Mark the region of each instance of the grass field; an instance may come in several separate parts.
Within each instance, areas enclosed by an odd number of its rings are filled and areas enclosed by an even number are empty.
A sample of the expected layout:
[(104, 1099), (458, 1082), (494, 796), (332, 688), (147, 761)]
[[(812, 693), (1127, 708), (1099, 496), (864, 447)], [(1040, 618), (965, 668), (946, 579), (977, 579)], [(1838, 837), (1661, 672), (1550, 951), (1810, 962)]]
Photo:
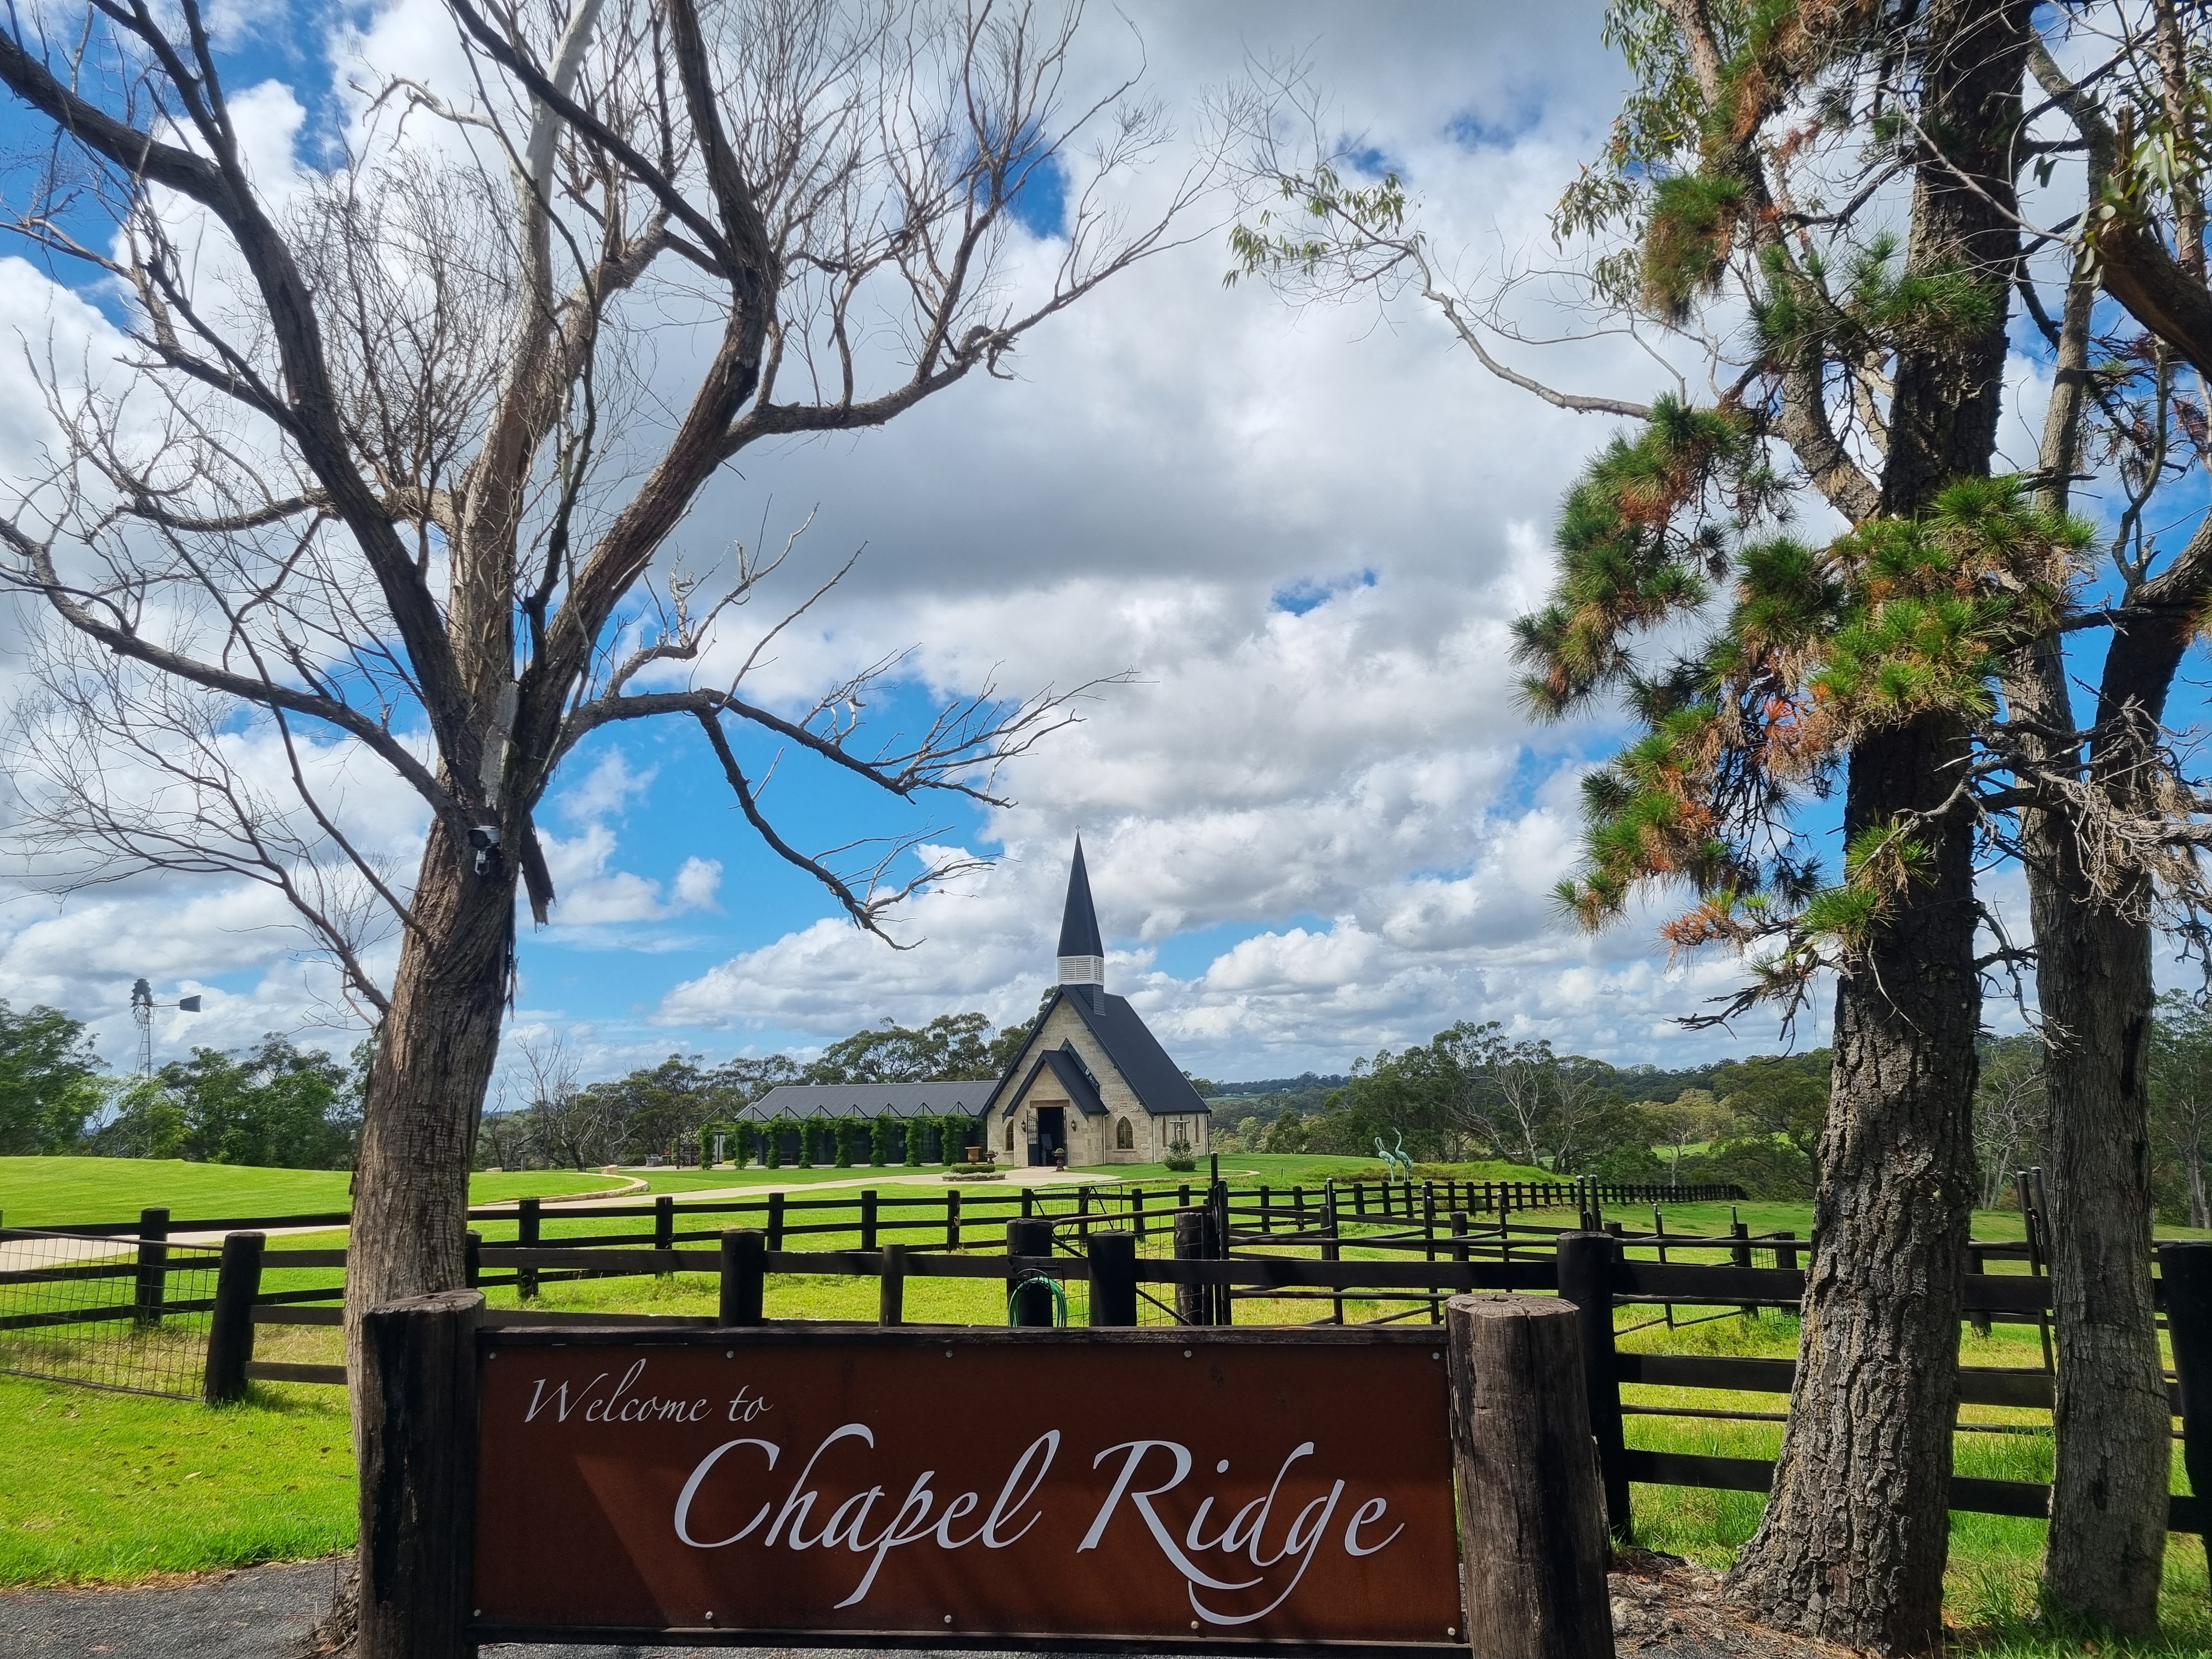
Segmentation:
[[(349, 1208), (349, 1172), (276, 1169), (165, 1160), (64, 1157), (0, 1157), (0, 1222), (14, 1227), (34, 1228), (132, 1220), (144, 1206), (167, 1206), (179, 1220), (343, 1212)], [(625, 1183), (601, 1175), (550, 1170), (473, 1176), (470, 1189), (473, 1202), (605, 1190)]]

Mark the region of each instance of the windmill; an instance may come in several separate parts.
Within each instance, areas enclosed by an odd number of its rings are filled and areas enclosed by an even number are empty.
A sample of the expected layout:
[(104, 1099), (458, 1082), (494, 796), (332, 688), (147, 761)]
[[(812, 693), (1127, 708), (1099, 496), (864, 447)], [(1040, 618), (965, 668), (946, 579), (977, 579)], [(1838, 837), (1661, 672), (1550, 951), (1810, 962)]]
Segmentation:
[(141, 1077), (150, 1079), (153, 1073), (152, 1045), (152, 1024), (154, 1010), (157, 1007), (173, 1007), (183, 1012), (198, 1012), (201, 1009), (201, 997), (197, 994), (183, 998), (173, 1004), (158, 1004), (154, 1000), (149, 980), (142, 976), (135, 981), (131, 993), (131, 1004), (134, 1023), (138, 1031), (139, 1069)]

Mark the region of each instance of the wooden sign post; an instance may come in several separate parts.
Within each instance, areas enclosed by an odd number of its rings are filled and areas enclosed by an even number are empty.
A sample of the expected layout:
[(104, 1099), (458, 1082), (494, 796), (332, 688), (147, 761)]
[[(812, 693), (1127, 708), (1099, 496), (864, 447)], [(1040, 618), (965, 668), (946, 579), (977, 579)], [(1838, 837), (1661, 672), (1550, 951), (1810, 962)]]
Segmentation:
[(483, 1642), (1146, 1650), (1611, 1659), (1603, 1515), (1571, 1304), (1546, 1296), (1455, 1297), (1443, 1328), (885, 1328), (773, 1322), (714, 1329), (477, 1328), (479, 1297), (459, 1292), (374, 1310), (362, 1335), (380, 1409), (363, 1428), (362, 1659), (457, 1659)]

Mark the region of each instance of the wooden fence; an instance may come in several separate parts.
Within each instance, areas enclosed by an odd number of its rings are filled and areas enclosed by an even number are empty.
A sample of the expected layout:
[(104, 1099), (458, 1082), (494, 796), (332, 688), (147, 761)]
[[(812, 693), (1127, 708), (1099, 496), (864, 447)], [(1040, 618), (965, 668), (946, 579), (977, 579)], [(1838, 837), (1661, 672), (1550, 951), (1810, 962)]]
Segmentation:
[[(549, 1240), (544, 1226), (567, 1212), (480, 1211), (476, 1217), (517, 1222), (516, 1243), (471, 1243), (470, 1284), (513, 1286), (526, 1303), (552, 1279), (709, 1272), (720, 1284), (716, 1316), (658, 1316), (517, 1309), (486, 1311), (489, 1325), (698, 1328), (758, 1322), (769, 1273), (860, 1277), (877, 1281), (879, 1323), (903, 1325), (905, 1283), (917, 1278), (981, 1279), (1005, 1285), (1011, 1323), (1051, 1323), (1057, 1310), (1050, 1284), (1085, 1287), (1090, 1323), (1134, 1325), (1148, 1307), (1188, 1326), (1235, 1323), (1240, 1303), (1315, 1304), (1316, 1322), (1346, 1323), (1351, 1302), (1381, 1307), (1364, 1324), (1441, 1319), (1444, 1298), (1468, 1290), (1557, 1292), (1582, 1307), (1586, 1388), (1615, 1530), (1630, 1530), (1632, 1483), (1766, 1491), (1772, 1465), (1762, 1460), (1639, 1449), (1625, 1444), (1626, 1420), (1644, 1415), (1781, 1422), (1782, 1413), (1625, 1403), (1624, 1384), (1787, 1395), (1796, 1372), (1791, 1359), (1644, 1354), (1620, 1347), (1619, 1309), (1650, 1308), (1654, 1322), (1799, 1306), (1810, 1242), (1785, 1233), (1686, 1235), (1607, 1224), (1605, 1231), (1511, 1220), (1521, 1198), (1553, 1196), (1546, 1190), (1500, 1196), (1480, 1183), (1368, 1183), (1285, 1189), (1038, 1189), (903, 1200), (866, 1192), (842, 1200), (773, 1195), (738, 1203), (603, 1206), (591, 1212), (651, 1218), (651, 1230)], [(345, 1250), (273, 1248), (257, 1231), (226, 1239), (208, 1341), (206, 1397), (234, 1399), (252, 1380), (343, 1384), (343, 1367), (256, 1360), (256, 1325), (337, 1326), (342, 1287), (262, 1292), (264, 1270), (344, 1268)], [(2177, 1358), (2169, 1391), (2184, 1421), (2185, 1461), (2200, 1497), (2172, 1499), (2170, 1525), (2203, 1533), (2212, 1482), (2212, 1245), (2167, 1247), (2156, 1290)], [(2053, 1298), (2033, 1238), (1973, 1242), (1962, 1287), (1962, 1314), (1974, 1323), (2047, 1323)], [(1961, 1368), (1960, 1404), (2049, 1409), (2054, 1383), (2043, 1369)], [(1956, 1478), (1954, 1510), (2038, 1517), (2047, 1512), (2048, 1488), (2036, 1483)], [(2195, 1261), (2206, 1284), (2192, 1308), (2168, 1308), (2178, 1264)], [(859, 1249), (792, 1249), (794, 1241), (833, 1233), (859, 1236)], [(767, 1225), (707, 1229), (678, 1224), (711, 1218), (757, 1219)], [(281, 1225), (319, 1224), (324, 1218), (273, 1218)]]

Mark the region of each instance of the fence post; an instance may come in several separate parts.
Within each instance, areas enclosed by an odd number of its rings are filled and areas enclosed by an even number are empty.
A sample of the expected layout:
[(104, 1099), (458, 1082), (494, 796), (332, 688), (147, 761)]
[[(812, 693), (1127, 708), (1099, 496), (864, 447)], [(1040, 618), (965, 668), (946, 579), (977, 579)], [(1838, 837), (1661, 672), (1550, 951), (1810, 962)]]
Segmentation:
[(1258, 1188), (1258, 1199), (1260, 1222), (1259, 1231), (1263, 1234), (1272, 1233), (1272, 1220), (1269, 1214), (1270, 1190), (1268, 1186), (1263, 1183)]
[(673, 1195), (665, 1194), (656, 1196), (654, 1208), (654, 1249), (660, 1251), (672, 1250), (674, 1247)]
[(786, 1194), (780, 1191), (769, 1194), (766, 1248), (772, 1252), (780, 1251), (783, 1247), (785, 1224)]
[(961, 1193), (957, 1188), (949, 1189), (947, 1193), (945, 1249), (949, 1251), (957, 1252), (961, 1249)]
[(878, 1324), (887, 1327), (903, 1325), (903, 1289), (906, 1275), (907, 1245), (890, 1241), (883, 1246), (880, 1273)]
[[(520, 1249), (535, 1249), (540, 1244), (540, 1205), (538, 1198), (523, 1198), (518, 1205), (517, 1243)], [(522, 1267), (517, 1269), (517, 1291), (519, 1301), (533, 1300), (538, 1294), (538, 1270), (533, 1267)]]
[(164, 1206), (142, 1208), (134, 1291), (135, 1322), (141, 1327), (157, 1327), (161, 1322), (166, 1285), (167, 1243), (170, 1212)]
[(253, 1305), (258, 1293), (264, 1236), (258, 1231), (227, 1234), (223, 1243), (208, 1339), (203, 1395), (209, 1404), (226, 1403), (243, 1397), (246, 1385), (246, 1366), (252, 1356), (254, 1340)]
[(1136, 1237), (1141, 1242), (1146, 1236), (1146, 1224), (1144, 1211), (1144, 1192), (1140, 1185), (1131, 1189), (1131, 1212)]
[(2181, 1403), (2184, 1465), (2200, 1505), (2212, 1503), (2212, 1242), (2195, 1241), (2162, 1244), (2158, 1252), (2170, 1337)]
[(1087, 1241), (1091, 1273), (1089, 1290), (1089, 1323), (1095, 1327), (1133, 1327), (1138, 1323), (1135, 1237), (1130, 1232), (1102, 1231), (1091, 1235)]
[[(1173, 1218), (1173, 1256), (1176, 1261), (1187, 1262), (1207, 1259), (1207, 1218), (1204, 1211), (1185, 1206), (1177, 1209)], [(1211, 1285), (1180, 1282), (1174, 1287), (1177, 1322), (1189, 1327), (1211, 1323)]]
[[(1322, 1248), (1322, 1260), (1332, 1263), (1341, 1261), (1340, 1212), (1335, 1182), (1332, 1178), (1323, 1184), (1323, 1228), (1327, 1238)], [(1346, 1323), (1344, 1297), (1340, 1294), (1333, 1298), (1333, 1322), (1340, 1327)]]
[(1053, 1253), (1053, 1230), (1049, 1220), (1010, 1219), (1006, 1224), (1006, 1251), (1009, 1293), (1009, 1324), (1018, 1327), (1051, 1327), (1054, 1322), (1054, 1296), (1048, 1285), (1034, 1284), (1018, 1290), (1012, 1288), (1019, 1272), (1037, 1270), (1018, 1267), (1018, 1258), (1049, 1258)]
[(1620, 1258), (1620, 1244), (1603, 1232), (1586, 1231), (1562, 1234), (1557, 1249), (1559, 1296), (1574, 1304), (1577, 1311), (1582, 1373), (1586, 1410), (1597, 1447), (1606, 1510), (1612, 1535), (1624, 1544), (1633, 1540), (1630, 1486), (1626, 1473), (1625, 1439), (1618, 1380), (1613, 1304), (1614, 1265)]
[(469, 1230), (465, 1235), (465, 1285), (471, 1291), (480, 1288), (482, 1272), (481, 1255), (482, 1248), (482, 1234), (475, 1230)]
[(728, 1229), (721, 1233), (720, 1246), (719, 1322), (725, 1327), (757, 1326), (764, 1323), (764, 1282), (766, 1269), (766, 1249), (762, 1233), (757, 1229)]
[(864, 1250), (873, 1250), (878, 1248), (878, 1194), (877, 1189), (864, 1189), (860, 1195), (861, 1225), (860, 1248)]
[(1579, 1373), (1577, 1310), (1555, 1297), (1494, 1293), (1451, 1297), (1444, 1331), (1468, 1628), (1458, 1635), (1480, 1659), (1613, 1659), (1608, 1594), (1606, 1515)]
[(1019, 1193), (1021, 1218), (1031, 1218), (1035, 1213), (1035, 1196), (1033, 1188), (1024, 1184)]
[(475, 1332), (484, 1301), (480, 1292), (459, 1290), (372, 1308), (362, 1319), (360, 1344), (360, 1545), (358, 1659), (473, 1659), (477, 1647), (470, 1632), (477, 1407)]

